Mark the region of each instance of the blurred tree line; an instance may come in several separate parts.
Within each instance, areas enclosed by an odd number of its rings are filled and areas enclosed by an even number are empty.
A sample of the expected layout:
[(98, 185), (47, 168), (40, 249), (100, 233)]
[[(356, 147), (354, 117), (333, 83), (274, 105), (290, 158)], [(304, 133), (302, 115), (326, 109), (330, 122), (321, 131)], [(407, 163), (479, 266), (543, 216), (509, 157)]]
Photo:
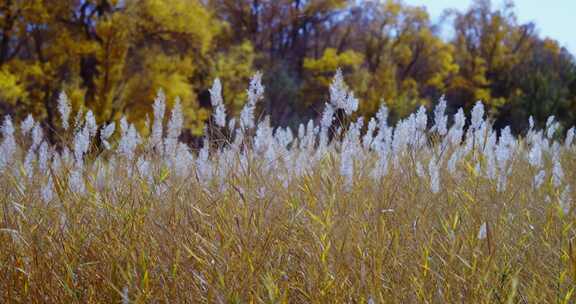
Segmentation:
[[(488, 0), (477, 0), (465, 11), (447, 10), (440, 23), (432, 22), (425, 7), (410, 6), (398, 0), (364, 1), (354, 0), (0, 0), (0, 112), (20, 118), (30, 111), (51, 130), (58, 131), (56, 107), (59, 92), (65, 90), (77, 113), (92, 108), (99, 123), (118, 120), (124, 113), (145, 133), (152, 102), (160, 88), (164, 91), (170, 104), (178, 96), (182, 103), (190, 136), (199, 135), (210, 115), (208, 88), (216, 76), (222, 80), (224, 100), (231, 114), (237, 114), (245, 101), (245, 92), (250, 76), (257, 70), (263, 71), (267, 97), (261, 110), (278, 125), (292, 125), (318, 116), (328, 95), (327, 87), (337, 68), (342, 68), (348, 83), (360, 100), (360, 115), (373, 115), (383, 101), (390, 107), (393, 120), (405, 116), (420, 105), (431, 105), (445, 94), (452, 110), (459, 106), (470, 107), (478, 100), (484, 101), (498, 125), (511, 124), (517, 131), (526, 126), (530, 114), (542, 123), (549, 114), (568, 124), (576, 123), (576, 67), (574, 57), (556, 41), (539, 37), (534, 24), (522, 24), (517, 20), (512, 1), (496, 6)], [(441, 33), (443, 29), (452, 32), (448, 40)]]

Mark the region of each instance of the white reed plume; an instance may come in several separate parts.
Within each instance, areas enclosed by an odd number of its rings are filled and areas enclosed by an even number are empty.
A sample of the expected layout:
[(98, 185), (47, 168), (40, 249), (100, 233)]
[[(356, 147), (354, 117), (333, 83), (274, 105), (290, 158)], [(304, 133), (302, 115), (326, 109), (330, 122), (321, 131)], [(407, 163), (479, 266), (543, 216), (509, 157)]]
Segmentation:
[(11, 120), (10, 116), (5, 116), (4, 121), (1, 128), (1, 132), (3, 137), (2, 143), (0, 145), (0, 173), (8, 164), (12, 163), (14, 155), (17, 149), (16, 142), (14, 136), (14, 127)]
[(35, 121), (32, 115), (30, 114), (28, 114), (26, 118), (20, 125), (20, 130), (22, 135), (25, 136), (31, 131), (35, 124)]
[(85, 126), (88, 131), (90, 139), (91, 138), (95, 137), (97, 133), (98, 127), (95, 116), (91, 110), (90, 110), (86, 112), (85, 119)]
[(430, 160), (429, 162), (428, 169), (430, 177), (430, 188), (433, 194), (434, 193), (438, 193), (440, 190), (440, 165), (435, 156), (433, 156)]
[(358, 99), (355, 98), (353, 92), (350, 91), (348, 87), (345, 83), (343, 77), (341, 69), (337, 69), (336, 73), (333, 79), (329, 88), (330, 94), (330, 103), (337, 109), (345, 110), (343, 111), (348, 115), (350, 115), (358, 109)]
[(72, 110), (71, 109), (70, 102), (65, 92), (63, 91), (59, 94), (57, 108), (60, 114), (61, 123), (64, 130), (68, 130), (69, 126), (69, 118)]
[(173, 107), (170, 118), (167, 128), (167, 134), (166, 138), (164, 142), (165, 148), (165, 153), (168, 157), (172, 157), (175, 155), (179, 136), (183, 127), (183, 115), (180, 100), (181, 99), (177, 98)]
[(437, 106), (435, 107), (434, 112), (434, 125), (431, 130), (432, 131), (436, 131), (439, 135), (443, 136), (448, 132), (447, 127), (448, 118), (445, 114), (447, 105), (446, 102), (445, 96), (442, 96)]
[(166, 98), (163, 90), (161, 88), (158, 92), (153, 105), (153, 111), (154, 119), (152, 128), (152, 132), (150, 140), (151, 147), (161, 150), (162, 145), (163, 129), (163, 122), (165, 113), (166, 103)]
[(247, 97), (247, 102), (244, 106), (240, 114), (240, 127), (246, 129), (250, 129), (255, 127), (255, 111), (257, 102), (263, 99), (264, 93), (264, 87), (261, 82), (262, 80), (262, 72), (256, 72), (251, 79), (249, 87), (247, 91), (248, 99)]
[(105, 149), (109, 150), (111, 147), (109, 140), (115, 130), (115, 124), (116, 123), (112, 122), (103, 127), (100, 132), (100, 137)]
[(222, 93), (222, 87), (220, 79), (216, 78), (211, 89), (209, 90), (210, 94), (211, 103), (213, 108), (213, 117), (215, 124), (219, 127), (224, 128), (226, 125), (226, 114), (225, 107), (223, 102)]

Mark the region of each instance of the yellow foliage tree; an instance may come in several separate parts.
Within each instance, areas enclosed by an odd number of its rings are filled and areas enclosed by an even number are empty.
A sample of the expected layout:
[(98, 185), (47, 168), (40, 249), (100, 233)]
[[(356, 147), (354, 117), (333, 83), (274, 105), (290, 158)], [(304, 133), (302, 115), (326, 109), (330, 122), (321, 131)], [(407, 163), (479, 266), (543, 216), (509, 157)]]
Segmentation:
[[(224, 68), (237, 65), (234, 60), (244, 60), (254, 52), (248, 42), (239, 47), (246, 55), (222, 59), (222, 55), (230, 49), (217, 49), (214, 42), (223, 32), (225, 24), (215, 18), (212, 12), (200, 0), (97, 0), (75, 1), (24, 0), (9, 1), (0, 8), (2, 39), (0, 43), (0, 98), (18, 115), (31, 111), (51, 128), (56, 128), (55, 102), (60, 91), (65, 90), (70, 97), (75, 111), (93, 109), (99, 123), (117, 120), (125, 114), (145, 132), (144, 122), (151, 109), (151, 104), (158, 89), (164, 89), (169, 104), (179, 97), (182, 103), (187, 129), (198, 136), (202, 131), (204, 122), (209, 116), (209, 110), (201, 107), (198, 98), (198, 93), (208, 88), (209, 83)], [(251, 71), (251, 59), (240, 64), (241, 75), (249, 75)], [(245, 90), (229, 85), (227, 94), (234, 95)], [(221, 67), (214, 69), (215, 63)]]
[(535, 40), (533, 24), (519, 24), (514, 13), (512, 3), (509, 2), (502, 8), (493, 11), (490, 0), (476, 0), (466, 12), (454, 12), (454, 21), (455, 39), (453, 44), (455, 48), (455, 58), (460, 67), (459, 72), (450, 86), (450, 90), (456, 99), (461, 100), (470, 106), (477, 100), (483, 100), (492, 112), (497, 112), (502, 105), (517, 94), (515, 89), (508, 85), (514, 81), (505, 78), (512, 75), (512, 70), (519, 64), (528, 60), (531, 54)]
[(235, 115), (239, 114), (241, 109), (247, 98), (246, 90), (246, 86), (254, 72), (253, 67), (253, 63), (255, 59), (255, 51), (252, 45), (249, 41), (243, 41), (243, 43), (230, 47), (227, 51), (216, 53), (212, 67), (211, 74), (217, 77), (222, 81), (223, 97), (229, 115)]
[[(359, 114), (364, 115), (372, 115), (377, 111), (382, 101), (386, 102), (395, 116), (404, 116), (413, 111), (418, 105), (431, 103), (430, 97), (441, 96), (451, 78), (459, 69), (453, 58), (453, 46), (443, 41), (437, 34), (424, 7), (413, 7), (396, 0), (386, 1), (362, 3), (346, 20), (347, 26), (342, 31), (342, 45), (346, 41), (353, 51), (341, 52), (338, 57), (333, 49), (327, 49), (321, 58), (306, 60), (304, 66), (309, 71), (330, 72), (315, 80), (326, 86), (337, 64), (350, 66), (347, 80), (360, 100)], [(345, 56), (345, 54), (356, 54), (353, 56)]]
[(346, 71), (353, 71), (359, 68), (364, 59), (360, 53), (350, 50), (344, 52), (338, 53), (336, 49), (332, 48), (327, 48), (319, 59), (307, 58), (304, 59), (303, 67), (306, 72), (307, 78), (304, 86), (302, 90), (302, 97), (306, 105), (315, 104), (322, 104), (327, 101), (328, 88), (337, 69), (341, 68)]

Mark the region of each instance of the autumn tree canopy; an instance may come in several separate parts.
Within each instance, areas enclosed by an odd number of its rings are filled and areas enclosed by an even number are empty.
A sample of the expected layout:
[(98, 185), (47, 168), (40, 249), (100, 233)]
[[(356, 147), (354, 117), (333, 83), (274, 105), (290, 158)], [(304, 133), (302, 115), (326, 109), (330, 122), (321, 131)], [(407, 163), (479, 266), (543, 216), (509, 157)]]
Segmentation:
[[(267, 98), (259, 111), (270, 116), (274, 124), (291, 125), (317, 115), (328, 94), (327, 87), (337, 68), (342, 68), (347, 82), (361, 101), (358, 115), (372, 115), (384, 101), (390, 107), (393, 120), (402, 117), (420, 105), (432, 105), (444, 94), (452, 108), (463, 106), (468, 108), (478, 100), (483, 100), (498, 123), (509, 123), (518, 128), (524, 125), (531, 114), (538, 118), (554, 115), (567, 124), (576, 123), (576, 70), (574, 58), (554, 40), (539, 37), (536, 25), (518, 22), (511, 1), (496, 5), (488, 0), (477, 0), (465, 11), (448, 10), (441, 24), (432, 21), (425, 7), (410, 6), (399, 0), (371, 1), (329, 0), (0, 0), (0, 112), (22, 119), (23, 113), (31, 112), (51, 130), (57, 131), (55, 107), (59, 93), (64, 90), (72, 101), (74, 113), (93, 110), (99, 123), (116, 121), (124, 114), (146, 134), (146, 124), (154, 98), (162, 89), (169, 104), (180, 98), (185, 114), (186, 128), (192, 136), (201, 134), (211, 111), (208, 90), (215, 78), (220, 78), (223, 88), (223, 99), (232, 114), (237, 113), (245, 101), (248, 79), (257, 69), (263, 72)], [(440, 32), (447, 27), (454, 34), (447, 36)]]
[(162, 89), (171, 103), (177, 96), (181, 101), (186, 115), (187, 127), (195, 134), (201, 133), (204, 120), (209, 116), (209, 110), (199, 106), (198, 94), (210, 84), (212, 78), (220, 74), (227, 86), (229, 95), (242, 94), (243, 89), (234, 84), (246, 80), (251, 75), (254, 50), (249, 42), (230, 43), (230, 25), (214, 17), (214, 13), (198, 0), (165, 0), (85, 1), (73, 0), (59, 1), (23, 0), (13, 1), (7, 0), (0, 5), (2, 30), (0, 65), (0, 94), (4, 111), (16, 115), (30, 111), (44, 120), (52, 129), (55, 124), (54, 105), (60, 91), (66, 91), (77, 111), (87, 108), (94, 110), (98, 122), (105, 122), (119, 119), (122, 114), (142, 125), (158, 90)]

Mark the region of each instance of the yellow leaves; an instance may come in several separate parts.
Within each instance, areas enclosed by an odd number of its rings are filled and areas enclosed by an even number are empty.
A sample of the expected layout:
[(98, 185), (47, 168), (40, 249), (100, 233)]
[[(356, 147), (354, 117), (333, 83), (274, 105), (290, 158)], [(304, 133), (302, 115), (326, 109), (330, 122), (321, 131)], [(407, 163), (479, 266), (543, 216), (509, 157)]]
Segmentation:
[(32, 0), (22, 1), (22, 0), (15, 4), (18, 8), (22, 16), (26, 16), (26, 19), (38, 24), (46, 23), (50, 19), (51, 15), (50, 8), (45, 5), (44, 1), (38, 0)]
[(67, 61), (71, 61), (76, 59), (80, 56), (92, 54), (98, 50), (99, 46), (96, 41), (89, 40), (81, 33), (70, 30), (66, 28), (59, 29), (58, 37), (59, 38), (52, 43), (47, 45), (44, 55), (48, 57), (44, 58), (54, 64), (62, 64)]
[[(471, 6), (467, 11), (453, 13), (455, 20), (454, 27), (456, 35), (454, 41), (454, 52), (460, 65), (459, 75), (467, 80), (465, 85), (453, 86), (458, 88), (465, 98), (464, 102), (469, 105), (479, 99), (489, 102), (489, 109), (493, 114), (507, 100), (523, 100), (522, 96), (517, 94), (517, 86), (523, 86), (522, 77), (516, 76), (520, 67), (526, 68), (532, 64), (527, 63), (534, 54), (534, 49), (542, 47), (537, 41), (547, 43), (534, 35), (532, 25), (518, 23), (516, 16), (511, 8), (502, 8), (494, 9), (489, 5), (489, 1), (480, 1), (475, 5)], [(460, 81), (461, 85), (466, 81)]]
[(304, 89), (304, 94), (302, 94), (307, 96), (307, 102), (320, 102), (321, 100), (320, 95), (325, 93), (337, 68), (342, 68), (355, 69), (359, 67), (364, 60), (362, 54), (351, 50), (340, 53), (339, 54), (335, 48), (327, 48), (319, 59), (305, 58), (303, 64), (303, 68), (308, 71), (310, 77)]
[(403, 94), (411, 96), (417, 96), (417, 92), (418, 84), (414, 79), (410, 78), (409, 78), (402, 81), (401, 86), (401, 90), (403, 93)]
[[(41, 119), (46, 113), (46, 103), (55, 102), (54, 93), (63, 89), (67, 91), (75, 109), (88, 108), (93, 110), (98, 122), (117, 120), (124, 114), (139, 127), (143, 127), (146, 117), (151, 111), (150, 105), (158, 88), (165, 88), (171, 103), (176, 96), (180, 97), (188, 126), (196, 135), (202, 132), (202, 124), (209, 116), (208, 111), (199, 109), (196, 95), (210, 84), (204, 82), (213, 75), (211, 50), (216, 47), (214, 40), (224, 27), (201, 0), (146, 0), (106, 1), (107, 6), (99, 1), (64, 1), (24, 0), (12, 1), (13, 5), (4, 9), (19, 14), (11, 33), (16, 46), (21, 41), (27, 54), (19, 54), (3, 64), (0, 74), (0, 98), (12, 104), (19, 100), (17, 113), (31, 111)], [(242, 88), (231, 86), (225, 88), (225, 94), (237, 95), (244, 91), (247, 80), (237, 76), (250, 74), (254, 53), (248, 42), (235, 49), (232, 60), (221, 55), (222, 70), (233, 70), (228, 77), (242, 83)], [(228, 48), (221, 48), (223, 55)]]
[[(96, 34), (103, 40), (103, 46), (99, 49), (104, 50), (124, 50), (128, 48), (128, 46), (132, 39), (132, 35), (134, 25), (130, 20), (130, 16), (126, 14), (117, 12), (102, 18), (95, 27)], [(115, 53), (115, 55), (121, 55), (121, 53)]]
[(200, 108), (196, 106), (189, 106), (188, 108), (183, 110), (186, 121), (185, 119), (186, 124), (185, 127), (187, 127), (194, 136), (200, 136), (203, 134), (205, 121), (210, 117), (211, 112), (204, 108)]
[(408, 65), (412, 58), (413, 54), (412, 50), (411, 50), (409, 45), (403, 44), (401, 45), (400, 45), (394, 50), (394, 54), (397, 64), (402, 65)]
[(18, 99), (23, 98), (27, 96), (26, 90), (18, 76), (12, 73), (5, 68), (0, 69), (0, 97), (2, 101), (7, 102), (14, 105)]
[[(305, 58), (303, 64), (304, 68), (310, 71), (310, 72), (320, 74), (328, 72), (332, 73), (339, 67), (356, 67), (360, 65), (363, 61), (363, 57), (361, 54), (354, 51), (348, 51), (337, 53), (337, 50), (333, 48), (327, 48), (324, 52), (321, 58), (317, 59)], [(325, 83), (328, 84), (329, 80)], [(330, 77), (325, 77), (328, 79)]]
[[(214, 61), (211, 81), (217, 77), (221, 80), (223, 88), (223, 99), (229, 114), (238, 114), (246, 99), (246, 86), (254, 72), (252, 67), (255, 56), (255, 51), (252, 45), (249, 41), (245, 41), (240, 44), (232, 47), (227, 52), (220, 52), (215, 56)], [(206, 84), (207, 88), (211, 83)]]
[(391, 15), (397, 15), (401, 12), (402, 8), (402, 5), (399, 1), (395, 0), (386, 0), (382, 5), (382, 10), (386, 12)]
[(151, 98), (159, 88), (165, 88), (166, 96), (178, 96), (184, 100), (192, 98), (194, 95), (192, 88), (187, 81), (187, 77), (195, 72), (195, 66), (193, 63), (191, 58), (180, 58), (171, 56), (161, 53), (155, 53), (150, 52), (146, 60), (145, 67), (145, 72), (149, 78), (153, 87), (153, 91), (150, 94)]
[(474, 99), (477, 100), (490, 101), (491, 99), (491, 94), (489, 89), (476, 89), (474, 92)]
[(116, 22), (114, 22), (114, 19), (117, 19), (120, 14), (116, 13), (118, 14), (113, 14), (112, 17), (103, 18), (103, 19), (99, 21), (95, 28), (96, 32), (101, 38), (110, 37), (120, 30), (117, 26)]
[(85, 100), (86, 89), (81, 86), (80, 83), (73, 83), (63, 87), (63, 91), (66, 93), (74, 111), (78, 111), (80, 110), (84, 111), (87, 107)]
[(346, 4), (346, 0), (322, 0), (318, 1), (306, 1), (305, 6), (303, 10), (302, 15), (309, 17), (314, 16), (314, 14), (318, 14), (320, 12), (325, 12), (344, 7)]
[(212, 41), (214, 37), (220, 30), (220, 26), (202, 4), (197, 0), (146, 0), (139, 1), (137, 5), (140, 9), (140, 25), (166, 39), (172, 34), (181, 34), (186, 35), (198, 45), (201, 53), (205, 53), (211, 46)]
[[(37, 61), (31, 62), (16, 59), (7, 63), (3, 66), (2, 70), (11, 74), (18, 78), (18, 81), (21, 86), (26, 89), (27, 94), (29, 98), (33, 99), (37, 92), (40, 86), (50, 81), (53, 70), (52, 66), (48, 63), (42, 63)], [(30, 83), (36, 83), (36, 86), (31, 86)]]
[(24, 74), (30, 77), (38, 77), (38, 78), (42, 77), (44, 73), (44, 69), (43, 69), (41, 64), (37, 62), (30, 64), (25, 64), (21, 65), (25, 68), (25, 72)]
[(432, 87), (438, 88), (439, 89), (443, 89), (444, 87), (444, 81), (445, 79), (442, 74), (439, 73), (432, 76), (432, 77), (427, 80), (426, 84)]
[(486, 77), (486, 73), (487, 69), (486, 65), (485, 60), (479, 57), (475, 57), (477, 58), (474, 58), (474, 68), (472, 71), (471, 80), (478, 86), (484, 86), (488, 85), (489, 81)]
[[(99, 92), (96, 102), (101, 108), (98, 112), (104, 115), (101, 119), (109, 119), (112, 107), (127, 111), (131, 120), (141, 129), (146, 116), (150, 114), (150, 106), (158, 89), (165, 89), (169, 106), (177, 96), (181, 99), (186, 125), (195, 134), (201, 134), (203, 122), (209, 117), (208, 111), (199, 109), (196, 91), (208, 85), (195, 83), (191, 80), (198, 80), (199, 75), (209, 73), (207, 51), (214, 46), (213, 39), (220, 31), (221, 25), (198, 0), (132, 0), (125, 3), (126, 9), (105, 16), (99, 19), (95, 29), (100, 38), (99, 49), (95, 52), (98, 60), (98, 72), (96, 82)], [(235, 62), (227, 62), (224, 66), (234, 66)]]
[(194, 96), (192, 89), (187, 80), (188, 75), (192, 75), (195, 71), (196, 68), (191, 58), (181, 58), (167, 55), (163, 53), (158, 53), (154, 54), (152, 50), (147, 57), (145, 65), (145, 72), (152, 84), (153, 90), (149, 95), (153, 97), (158, 88), (164, 88), (167, 95), (174, 97), (178, 96), (184, 100), (192, 99)]
[[(499, 108), (506, 104), (507, 100), (506, 98), (502, 97), (494, 97), (490, 99), (488, 103), (494, 108)], [(486, 98), (485, 100), (487, 100)]]
[(557, 41), (549, 38), (545, 38), (543, 41), (544, 47), (546, 49), (557, 55), (560, 54), (561, 50), (561, 48)]
[[(453, 57), (454, 50), (450, 45), (437, 36), (425, 9), (406, 5), (399, 1), (390, 0), (382, 2), (374, 14), (387, 21), (370, 25), (373, 35), (367, 35), (363, 43), (369, 46), (366, 54), (369, 72), (360, 85), (351, 86), (362, 101), (360, 110), (363, 115), (373, 115), (377, 110), (381, 100), (388, 102), (395, 117), (411, 114), (418, 105), (431, 103), (428, 96), (444, 93), (452, 77), (458, 70), (458, 66)], [(355, 74), (362, 73), (357, 70), (349, 77), (353, 79)]]

